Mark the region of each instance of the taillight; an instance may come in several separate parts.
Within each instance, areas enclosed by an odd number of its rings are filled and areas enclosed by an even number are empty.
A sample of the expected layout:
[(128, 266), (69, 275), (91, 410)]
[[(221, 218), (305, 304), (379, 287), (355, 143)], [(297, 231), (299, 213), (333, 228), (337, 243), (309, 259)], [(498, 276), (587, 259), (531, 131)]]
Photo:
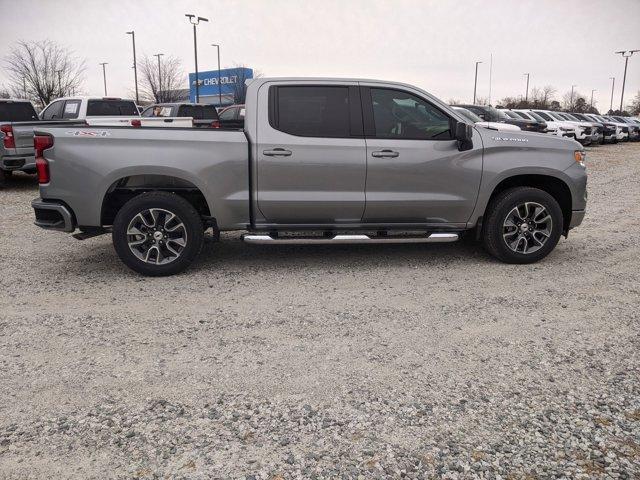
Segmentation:
[(15, 138), (13, 132), (12, 126), (8, 124), (0, 125), (0, 130), (4, 135), (3, 141), (4, 143), (4, 147), (8, 149), (11, 148), (11, 149), (16, 148), (15, 143)]
[(34, 138), (35, 159), (37, 174), (38, 172), (38, 180), (40, 184), (44, 184), (49, 183), (50, 179), (49, 165), (48, 161), (44, 158), (43, 151), (54, 146), (54, 138), (48, 135), (36, 135)]
[(141, 127), (141, 120), (139, 119), (134, 119), (132, 120), (131, 121), (131, 126), (136, 127)]
[(220, 124), (219, 120), (213, 120), (211, 123), (211, 128), (220, 128), (221, 125)]

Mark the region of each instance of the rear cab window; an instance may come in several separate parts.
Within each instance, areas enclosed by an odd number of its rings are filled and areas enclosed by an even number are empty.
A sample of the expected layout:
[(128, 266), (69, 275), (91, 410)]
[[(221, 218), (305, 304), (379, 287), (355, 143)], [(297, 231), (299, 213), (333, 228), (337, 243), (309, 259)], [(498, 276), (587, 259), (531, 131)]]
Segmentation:
[(74, 119), (78, 118), (81, 103), (80, 100), (67, 100), (64, 105), (63, 113), (62, 114), (62, 118), (67, 119)]
[(11, 101), (9, 102), (0, 102), (0, 121), (20, 122), (25, 121), (38, 121), (38, 116), (34, 108), (30, 102), (15, 102)]
[(125, 100), (97, 99), (95, 100), (89, 100), (87, 106), (87, 117), (96, 116), (139, 116), (139, 114), (135, 102)]
[(306, 137), (345, 138), (352, 136), (350, 103), (350, 87), (328, 85), (306, 86), (279, 86), (271, 87), (269, 92), (270, 96), (269, 122), (272, 127), (287, 134)]

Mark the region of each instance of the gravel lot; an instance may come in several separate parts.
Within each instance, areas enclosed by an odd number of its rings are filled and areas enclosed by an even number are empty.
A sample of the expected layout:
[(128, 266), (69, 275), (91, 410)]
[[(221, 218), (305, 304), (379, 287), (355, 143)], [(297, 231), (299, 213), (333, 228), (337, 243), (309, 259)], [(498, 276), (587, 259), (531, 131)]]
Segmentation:
[(108, 235), (78, 242), (64, 234), (43, 232), (32, 225), (30, 200), (38, 194), (33, 178), (18, 176), (0, 195), (0, 478), (384, 478), (405, 476), (409, 478), (640, 478), (640, 143), (589, 149), (589, 211), (584, 223), (543, 262), (528, 266), (509, 266), (492, 261), (476, 244), (311, 247), (242, 245), (238, 235), (224, 235), (222, 244), (208, 243), (196, 266), (178, 277), (153, 279), (136, 276), (118, 261)]

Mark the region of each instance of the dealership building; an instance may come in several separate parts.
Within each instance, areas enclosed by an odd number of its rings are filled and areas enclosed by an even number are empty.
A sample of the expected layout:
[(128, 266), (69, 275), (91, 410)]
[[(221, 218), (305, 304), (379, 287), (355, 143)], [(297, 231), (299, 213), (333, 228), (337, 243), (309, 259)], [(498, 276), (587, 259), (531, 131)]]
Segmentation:
[[(227, 69), (198, 72), (199, 88), (199, 103), (204, 104), (225, 105), (229, 105), (233, 104), (235, 95), (239, 87), (248, 79), (253, 78), (253, 70), (250, 68), (229, 68)], [(195, 73), (189, 73), (189, 82), (190, 88), (189, 92), (190, 102), (196, 102), (196, 77)]]

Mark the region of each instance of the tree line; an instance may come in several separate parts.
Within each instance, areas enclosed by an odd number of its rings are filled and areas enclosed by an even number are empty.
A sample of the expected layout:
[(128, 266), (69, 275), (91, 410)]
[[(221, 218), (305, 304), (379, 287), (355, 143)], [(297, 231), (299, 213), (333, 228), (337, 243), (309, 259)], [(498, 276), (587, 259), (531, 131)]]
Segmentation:
[[(56, 98), (82, 94), (87, 67), (86, 60), (77, 58), (72, 51), (50, 40), (41, 41), (19, 41), (12, 46), (10, 52), (4, 59), (4, 63), (8, 78), (8, 85), (0, 88), (0, 98), (25, 98), (42, 108)], [(184, 98), (185, 73), (179, 58), (172, 56), (163, 57), (159, 63), (151, 56), (143, 55), (137, 63), (139, 75), (141, 100), (145, 103), (155, 103), (172, 102)], [(550, 85), (542, 87), (533, 87), (527, 98), (519, 97), (506, 97), (500, 100), (496, 106), (504, 108), (532, 108), (550, 110), (562, 110), (581, 113), (599, 113), (598, 109), (582, 94), (576, 91), (564, 93), (559, 101), (556, 97), (557, 89)], [(625, 111), (610, 110), (606, 113), (618, 115), (640, 115), (640, 90), (632, 99)], [(234, 103), (244, 103), (246, 92), (245, 78), (240, 78), (236, 85), (234, 93)], [(477, 104), (488, 104), (488, 98), (479, 98)], [(451, 99), (450, 104), (463, 103)], [(261, 76), (254, 72), (255, 77)], [(133, 98), (133, 88), (130, 94)]]

